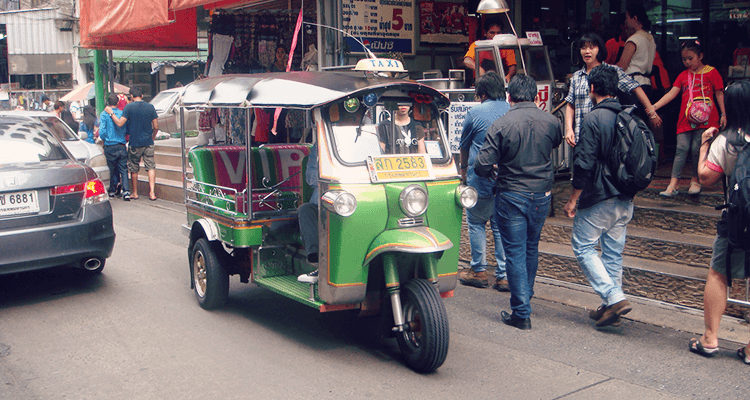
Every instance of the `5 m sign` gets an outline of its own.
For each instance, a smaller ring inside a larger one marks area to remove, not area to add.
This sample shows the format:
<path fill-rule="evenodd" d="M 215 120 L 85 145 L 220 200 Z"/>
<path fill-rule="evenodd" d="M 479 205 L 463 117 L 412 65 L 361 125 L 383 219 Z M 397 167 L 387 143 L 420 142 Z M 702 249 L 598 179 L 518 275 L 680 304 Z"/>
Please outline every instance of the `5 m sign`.
<path fill-rule="evenodd" d="M 373 53 L 400 52 L 404 54 L 414 54 L 415 25 L 414 0 L 344 0 L 342 5 L 343 25 L 345 31 L 361 40 Z M 355 40 L 347 36 L 345 39 L 351 53 L 366 53 L 361 45 Z"/>

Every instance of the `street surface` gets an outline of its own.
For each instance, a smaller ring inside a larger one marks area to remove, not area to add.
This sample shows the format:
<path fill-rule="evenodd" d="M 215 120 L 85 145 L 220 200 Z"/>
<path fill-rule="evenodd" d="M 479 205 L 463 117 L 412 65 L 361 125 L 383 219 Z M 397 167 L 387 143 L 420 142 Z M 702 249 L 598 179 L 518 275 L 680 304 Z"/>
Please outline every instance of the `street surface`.
<path fill-rule="evenodd" d="M 100 277 L 83 279 L 67 268 L 0 277 L 0 399 L 322 399 L 345 398 L 434 399 L 597 399 L 748 398 L 750 369 L 733 354 L 740 345 L 723 341 L 720 355 L 710 360 L 687 352 L 688 333 L 625 319 L 621 328 L 595 329 L 585 310 L 540 299 L 533 300 L 532 331 L 521 331 L 498 322 L 501 309 L 509 310 L 507 293 L 458 286 L 454 297 L 445 300 L 450 320 L 451 343 L 447 361 L 436 373 L 421 376 L 402 364 L 396 342 L 373 335 L 375 319 L 358 319 L 347 313 L 322 314 L 232 276 L 229 303 L 223 310 L 208 312 L 200 309 L 190 288 L 186 240 L 179 228 L 185 221 L 184 207 L 173 203 L 142 200 L 127 202 L 113 199 L 117 237 L 114 252 Z"/>

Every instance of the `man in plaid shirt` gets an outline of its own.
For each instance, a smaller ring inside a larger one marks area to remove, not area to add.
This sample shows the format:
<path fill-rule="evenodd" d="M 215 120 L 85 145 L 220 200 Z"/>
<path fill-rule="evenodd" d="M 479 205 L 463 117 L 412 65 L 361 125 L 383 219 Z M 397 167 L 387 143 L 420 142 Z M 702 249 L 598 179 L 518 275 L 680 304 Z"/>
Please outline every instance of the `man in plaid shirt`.
<path fill-rule="evenodd" d="M 633 93 L 642 104 L 646 112 L 650 117 L 653 126 L 659 126 L 662 122 L 642 88 L 635 80 L 624 72 L 621 68 L 604 64 L 602 60 L 606 59 L 607 51 L 603 41 L 598 35 L 591 33 L 582 36 L 578 43 L 584 63 L 583 68 L 575 73 L 570 81 L 569 92 L 565 100 L 568 104 L 565 113 L 565 138 L 568 144 L 574 147 L 578 141 L 581 123 L 585 115 L 589 113 L 594 106 L 590 98 L 590 89 L 588 79 L 589 72 L 595 67 L 602 64 L 612 67 L 617 71 L 618 79 L 618 89 L 625 93 Z"/>

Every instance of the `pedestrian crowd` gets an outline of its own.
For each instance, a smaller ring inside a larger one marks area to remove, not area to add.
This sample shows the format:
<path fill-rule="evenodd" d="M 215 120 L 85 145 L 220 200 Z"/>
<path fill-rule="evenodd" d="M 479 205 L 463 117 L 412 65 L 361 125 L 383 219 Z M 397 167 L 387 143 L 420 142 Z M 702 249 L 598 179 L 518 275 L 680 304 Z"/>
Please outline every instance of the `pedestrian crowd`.
<path fill-rule="evenodd" d="M 477 205 L 466 212 L 471 254 L 470 269 L 460 274 L 459 281 L 464 285 L 482 288 L 489 287 L 486 226 L 489 220 L 495 247 L 496 266 L 493 289 L 510 292 L 510 312 L 500 311 L 502 323 L 524 330 L 531 329 L 531 303 L 538 264 L 538 249 L 542 228 L 551 206 L 553 179 L 552 151 L 564 140 L 573 148 L 571 194 L 564 207 L 566 215 L 573 219 L 571 246 L 576 259 L 588 282 L 601 299 L 601 303 L 588 314 L 597 327 L 617 326 L 632 307 L 622 288 L 623 256 L 628 224 L 633 217 L 633 199 L 637 191 L 626 185 L 612 166 L 612 150 L 621 145 L 622 126 L 617 126 L 629 104 L 639 102 L 640 115 L 632 120 L 647 131 L 645 120 L 655 129 L 663 123 L 657 111 L 681 93 L 681 108 L 677 132 L 677 150 L 669 186 L 661 195 L 672 196 L 677 192 L 677 183 L 689 151 L 693 156 L 693 173 L 688 193 L 699 194 L 702 185 L 710 185 L 720 180 L 730 185 L 737 164 L 750 160 L 750 113 L 750 81 L 737 81 L 725 88 L 717 71 L 704 63 L 700 42 L 691 40 L 681 45 L 681 56 L 686 69 L 652 105 L 650 72 L 655 56 L 655 44 L 649 31 L 650 23 L 642 6 L 628 6 L 624 25 L 632 34 L 621 44 L 616 65 L 608 64 L 608 47 L 597 34 L 584 34 L 577 44 L 585 66 L 570 79 L 564 126 L 552 115 L 537 108 L 534 102 L 537 91 L 535 80 L 523 74 L 515 75 L 507 85 L 509 103 L 505 101 L 503 78 L 492 71 L 479 76 L 475 84 L 476 97 L 481 103 L 469 109 L 464 122 L 460 142 L 459 170 L 464 182 L 476 188 L 479 196 Z M 689 350 L 709 358 L 718 352 L 718 327 L 727 306 L 727 287 L 732 280 L 749 276 L 744 251 L 731 243 L 726 230 L 717 232 L 712 250 L 713 254 L 704 292 L 705 334 L 689 342 Z M 750 343 L 736 352 L 744 364 L 750 364 Z M 643 140 L 655 141 L 648 131 Z"/>

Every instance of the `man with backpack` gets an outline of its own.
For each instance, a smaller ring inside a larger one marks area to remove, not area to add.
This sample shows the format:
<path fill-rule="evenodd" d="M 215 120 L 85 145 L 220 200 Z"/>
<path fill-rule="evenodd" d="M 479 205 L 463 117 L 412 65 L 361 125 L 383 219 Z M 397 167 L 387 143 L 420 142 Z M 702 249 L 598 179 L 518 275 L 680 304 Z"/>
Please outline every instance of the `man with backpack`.
<path fill-rule="evenodd" d="M 653 147 L 653 137 L 641 120 L 630 118 L 616 98 L 618 77 L 614 68 L 602 64 L 592 69 L 589 76 L 590 95 L 595 106 L 583 119 L 580 136 L 573 159 L 573 193 L 564 208 L 568 216 L 574 219 L 572 234 L 572 247 L 580 266 L 592 287 L 602 299 L 602 306 L 588 314 L 599 327 L 619 324 L 621 316 L 631 311 L 631 307 L 622 290 L 622 255 L 626 238 L 626 227 L 633 215 L 633 198 L 636 192 L 648 185 L 653 174 L 656 160 Z M 647 171 L 633 170 L 634 165 L 626 165 L 630 151 L 642 150 L 644 143 L 652 151 L 635 164 L 648 163 Z M 639 135 L 638 140 L 628 141 L 634 132 Z M 598 254 L 596 247 L 600 242 L 602 255 Z"/>

